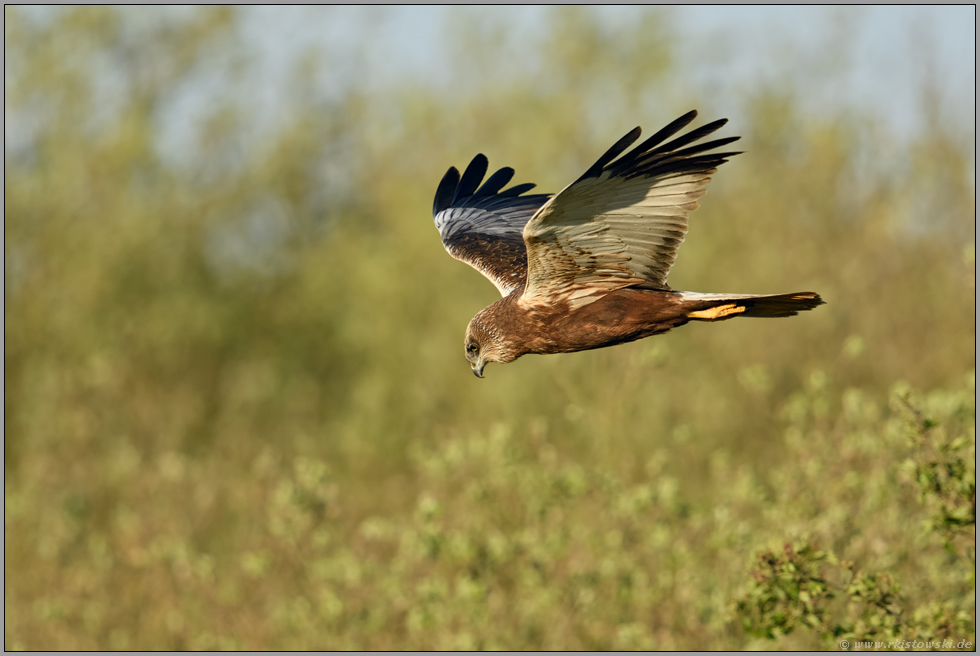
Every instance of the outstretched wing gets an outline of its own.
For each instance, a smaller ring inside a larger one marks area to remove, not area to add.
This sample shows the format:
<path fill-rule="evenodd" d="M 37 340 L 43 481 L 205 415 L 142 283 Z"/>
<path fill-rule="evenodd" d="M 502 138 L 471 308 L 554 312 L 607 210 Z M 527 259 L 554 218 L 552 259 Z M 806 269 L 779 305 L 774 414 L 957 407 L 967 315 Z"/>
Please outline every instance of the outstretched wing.
<path fill-rule="evenodd" d="M 480 153 L 471 162 L 461 177 L 455 166 L 449 169 L 438 186 L 433 207 L 434 220 L 446 249 L 455 258 L 469 264 L 493 282 L 502 295 L 506 296 L 516 289 L 524 290 L 527 271 L 527 254 L 522 232 L 529 219 L 549 198 L 550 194 L 521 195 L 537 186 L 530 183 L 520 184 L 501 191 L 514 175 L 514 170 L 508 167 L 498 170 L 480 186 L 488 167 L 488 159 Z"/>
<path fill-rule="evenodd" d="M 689 146 L 727 123 L 727 119 L 715 121 L 664 144 L 697 117 L 694 110 L 676 120 L 623 156 L 615 159 L 641 136 L 639 126 L 610 148 L 584 175 L 549 200 L 525 226 L 523 235 L 528 251 L 528 277 L 523 299 L 530 303 L 567 299 L 574 306 L 588 304 L 608 292 L 628 285 L 667 290 L 666 278 L 687 231 L 688 214 L 698 208 L 697 199 L 705 194 L 710 175 L 735 152 L 702 154 L 739 139 L 731 137 Z"/>

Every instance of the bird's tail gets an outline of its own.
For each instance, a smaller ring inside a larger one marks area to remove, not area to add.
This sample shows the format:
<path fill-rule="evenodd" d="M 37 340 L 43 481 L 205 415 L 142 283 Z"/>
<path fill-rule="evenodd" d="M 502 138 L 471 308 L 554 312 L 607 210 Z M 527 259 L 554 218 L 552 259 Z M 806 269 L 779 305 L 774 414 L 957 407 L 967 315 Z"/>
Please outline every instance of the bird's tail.
<path fill-rule="evenodd" d="M 736 317 L 761 317 L 770 318 L 794 316 L 801 311 L 811 310 L 825 303 L 818 294 L 811 292 L 802 292 L 774 295 L 709 294 L 690 292 L 680 292 L 687 318 L 692 320 L 711 321 L 718 321 Z"/>

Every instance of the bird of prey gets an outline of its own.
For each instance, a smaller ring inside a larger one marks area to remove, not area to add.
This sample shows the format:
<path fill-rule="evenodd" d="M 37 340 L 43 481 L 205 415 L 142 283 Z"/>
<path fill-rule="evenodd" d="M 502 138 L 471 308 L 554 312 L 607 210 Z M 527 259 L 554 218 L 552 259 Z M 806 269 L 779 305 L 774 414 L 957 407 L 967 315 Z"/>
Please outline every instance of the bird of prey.
<path fill-rule="evenodd" d="M 611 346 L 667 332 L 690 321 L 718 321 L 738 317 L 788 317 L 824 304 L 818 293 L 802 292 L 774 295 L 716 294 L 673 291 L 665 281 L 688 228 L 688 214 L 696 209 L 716 168 L 738 152 L 711 152 L 740 138 L 736 136 L 695 143 L 728 123 L 723 118 L 676 137 L 698 114 L 692 110 L 623 155 L 642 133 L 639 126 L 620 139 L 579 178 L 557 194 L 525 194 L 536 186 L 527 182 L 504 189 L 515 173 L 511 167 L 501 168 L 480 185 L 488 168 L 488 158 L 478 153 L 462 175 L 452 166 L 438 184 L 433 207 L 434 220 L 448 253 L 478 270 L 496 286 L 503 298 L 480 311 L 468 324 L 464 344 L 465 355 L 475 375 L 482 378 L 487 362 L 509 363 L 526 354 L 566 353 Z"/>

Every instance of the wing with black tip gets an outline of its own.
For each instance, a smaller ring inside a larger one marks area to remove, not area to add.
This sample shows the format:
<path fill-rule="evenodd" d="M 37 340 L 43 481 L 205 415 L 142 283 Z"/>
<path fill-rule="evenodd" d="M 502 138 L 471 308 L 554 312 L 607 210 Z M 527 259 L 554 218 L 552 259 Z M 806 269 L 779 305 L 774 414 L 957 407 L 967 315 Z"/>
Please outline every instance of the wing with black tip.
<path fill-rule="evenodd" d="M 487 277 L 504 296 L 525 287 L 527 272 L 527 258 L 523 235 L 525 225 L 538 209 L 548 201 L 550 194 L 523 195 L 536 186 L 528 183 L 502 189 L 513 178 L 514 170 L 508 167 L 498 170 L 480 185 L 488 167 L 488 159 L 480 153 L 474 158 L 461 176 L 455 167 L 449 169 L 438 186 L 433 207 L 434 220 L 446 249 L 453 257 L 470 265 Z"/>
<path fill-rule="evenodd" d="M 607 292 L 629 286 L 668 290 L 666 278 L 688 229 L 688 214 L 698 208 L 697 200 L 705 194 L 711 175 L 736 152 L 709 152 L 739 139 L 735 136 L 694 144 L 724 125 L 728 119 L 716 121 L 675 138 L 698 115 L 692 111 L 676 120 L 627 153 L 623 154 L 640 136 L 640 127 L 625 135 L 576 181 L 550 199 L 525 227 L 523 236 L 528 250 L 528 279 L 523 299 L 531 303 L 568 300 L 573 307 L 595 301 Z"/>

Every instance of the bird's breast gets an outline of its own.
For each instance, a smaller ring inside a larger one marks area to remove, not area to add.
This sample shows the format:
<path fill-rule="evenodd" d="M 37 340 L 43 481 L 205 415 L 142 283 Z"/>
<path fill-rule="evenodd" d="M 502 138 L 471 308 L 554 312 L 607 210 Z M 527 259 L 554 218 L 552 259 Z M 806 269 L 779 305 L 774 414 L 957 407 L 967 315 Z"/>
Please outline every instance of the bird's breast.
<path fill-rule="evenodd" d="M 627 342 L 667 331 L 686 322 L 678 296 L 675 292 L 631 289 L 623 289 L 608 293 L 593 303 L 577 307 L 565 301 L 550 305 L 529 306 L 524 313 L 519 331 L 527 352 L 543 354 L 581 351 Z"/>

